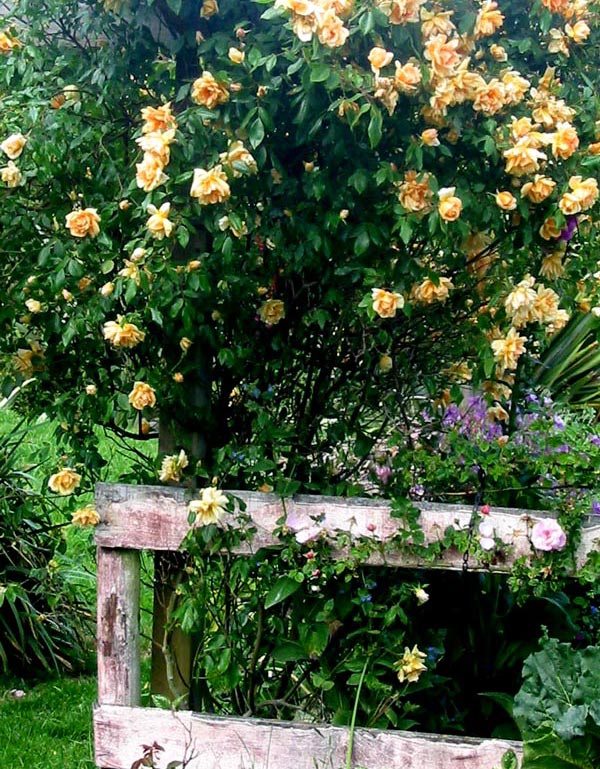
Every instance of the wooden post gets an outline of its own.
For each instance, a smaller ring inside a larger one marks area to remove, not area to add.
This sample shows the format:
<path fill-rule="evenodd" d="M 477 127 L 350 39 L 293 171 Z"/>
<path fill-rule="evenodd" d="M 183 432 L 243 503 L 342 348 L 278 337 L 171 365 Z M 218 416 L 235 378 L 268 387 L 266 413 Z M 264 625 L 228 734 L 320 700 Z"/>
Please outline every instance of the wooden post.
<path fill-rule="evenodd" d="M 140 596 L 140 557 L 138 551 L 98 547 L 97 555 L 98 603 L 98 699 L 100 704 L 136 706 L 140 704 L 141 687 L 140 682 L 139 608 Z"/>

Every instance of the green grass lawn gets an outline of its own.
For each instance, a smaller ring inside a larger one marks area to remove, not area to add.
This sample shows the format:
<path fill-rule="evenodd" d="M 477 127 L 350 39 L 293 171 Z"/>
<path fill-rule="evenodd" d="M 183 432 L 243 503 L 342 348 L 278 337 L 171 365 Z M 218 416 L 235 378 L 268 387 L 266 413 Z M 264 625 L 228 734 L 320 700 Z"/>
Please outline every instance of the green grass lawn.
<path fill-rule="evenodd" d="M 94 677 L 70 678 L 65 677 L 31 686 L 22 682 L 0 681 L 0 766 L 7 769 L 94 769 L 91 715 L 92 704 L 96 697 L 96 682 Z M 10 693 L 12 688 L 24 690 L 25 696 L 17 698 Z"/>

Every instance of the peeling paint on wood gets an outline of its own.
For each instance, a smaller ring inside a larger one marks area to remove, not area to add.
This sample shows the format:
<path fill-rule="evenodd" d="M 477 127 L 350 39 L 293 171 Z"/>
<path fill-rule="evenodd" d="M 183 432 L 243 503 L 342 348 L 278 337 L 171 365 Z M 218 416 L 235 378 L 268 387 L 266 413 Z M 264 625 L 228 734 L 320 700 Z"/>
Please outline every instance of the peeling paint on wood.
<path fill-rule="evenodd" d="M 95 501 L 103 523 L 96 530 L 96 541 L 101 546 L 174 551 L 179 549 L 189 529 L 187 505 L 192 493 L 181 488 L 115 485 L 98 484 Z M 257 531 L 252 542 L 243 544 L 239 549 L 239 553 L 248 553 L 263 547 L 276 546 L 278 541 L 273 532 L 286 514 L 297 520 L 305 520 L 307 526 L 320 516 L 326 516 L 328 523 L 357 533 L 364 532 L 368 523 L 378 538 L 389 537 L 402 528 L 402 522 L 392 517 L 389 501 L 371 499 L 299 496 L 284 500 L 272 494 L 236 491 L 232 493 L 247 504 L 246 511 L 252 518 Z M 517 557 L 532 555 L 529 534 L 535 519 L 552 514 L 515 509 L 494 508 L 490 517 L 497 534 L 508 546 L 507 559 L 492 566 L 491 571 L 507 572 Z M 468 528 L 472 510 L 469 506 L 429 503 L 418 503 L 426 544 L 441 540 L 447 527 Z M 449 550 L 435 563 L 425 562 L 407 551 L 372 557 L 370 562 L 399 567 L 425 566 L 429 568 L 462 568 L 462 553 Z M 600 538 L 600 525 L 583 529 L 577 563 L 582 564 L 590 551 L 597 548 L 597 542 Z M 224 523 L 236 526 L 235 514 L 226 518 Z M 471 569 L 482 568 L 472 557 L 469 564 Z"/>
<path fill-rule="evenodd" d="M 176 712 L 139 708 L 99 706 L 94 713 L 96 762 L 105 769 L 130 769 L 132 763 L 142 755 L 141 745 L 154 740 L 164 748 L 161 758 L 161 767 L 172 761 L 188 760 L 186 769 L 319 769 L 340 769 L 344 766 L 350 729 L 344 727 L 201 715 L 185 711 Z M 374 769 L 492 769 L 499 766 L 503 753 L 511 747 L 520 756 L 521 744 L 506 741 L 448 737 L 415 733 L 357 729 L 354 738 L 353 765 Z"/>
<path fill-rule="evenodd" d="M 97 625 L 99 702 L 126 705 L 138 705 L 140 700 L 139 610 L 140 578 L 139 551 L 98 549 L 98 610 Z"/>

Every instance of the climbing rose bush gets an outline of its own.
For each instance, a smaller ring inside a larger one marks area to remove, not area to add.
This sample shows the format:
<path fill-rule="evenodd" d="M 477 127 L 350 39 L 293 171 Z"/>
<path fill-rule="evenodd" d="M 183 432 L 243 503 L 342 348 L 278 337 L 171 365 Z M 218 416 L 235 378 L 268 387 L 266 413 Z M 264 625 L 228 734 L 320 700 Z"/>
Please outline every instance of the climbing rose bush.
<path fill-rule="evenodd" d="M 91 426 L 101 424 L 121 435 L 147 439 L 160 429 L 166 454 L 185 449 L 195 460 L 187 470 L 227 484 L 263 488 L 287 477 L 287 491 L 301 487 L 335 493 L 351 490 L 381 435 L 406 434 L 416 397 L 443 398 L 466 382 L 483 389 L 500 414 L 520 380 L 574 310 L 596 311 L 598 285 L 595 250 L 600 130 L 597 111 L 598 4 L 590 2 L 506 2 L 362 0 L 176 2 L 52 0 L 44 5 L 21 0 L 2 22 L 0 80 L 5 108 L 0 119 L 3 242 L 2 279 L 6 290 L 0 313 L 4 387 L 31 379 L 31 409 L 56 415 L 69 450 L 65 459 L 90 479 L 99 463 Z M 181 477 L 170 465 L 163 477 Z"/>

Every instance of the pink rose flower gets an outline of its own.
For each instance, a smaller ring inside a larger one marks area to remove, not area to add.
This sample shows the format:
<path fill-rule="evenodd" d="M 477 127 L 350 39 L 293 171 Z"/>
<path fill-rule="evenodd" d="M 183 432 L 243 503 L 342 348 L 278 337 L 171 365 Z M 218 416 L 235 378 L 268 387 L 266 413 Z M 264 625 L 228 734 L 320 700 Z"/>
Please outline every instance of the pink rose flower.
<path fill-rule="evenodd" d="M 566 544 L 567 539 L 564 531 L 560 525 L 555 519 L 549 518 L 538 520 L 533 527 L 531 535 L 531 540 L 533 545 L 537 550 L 546 551 L 550 551 L 561 550 Z"/>

